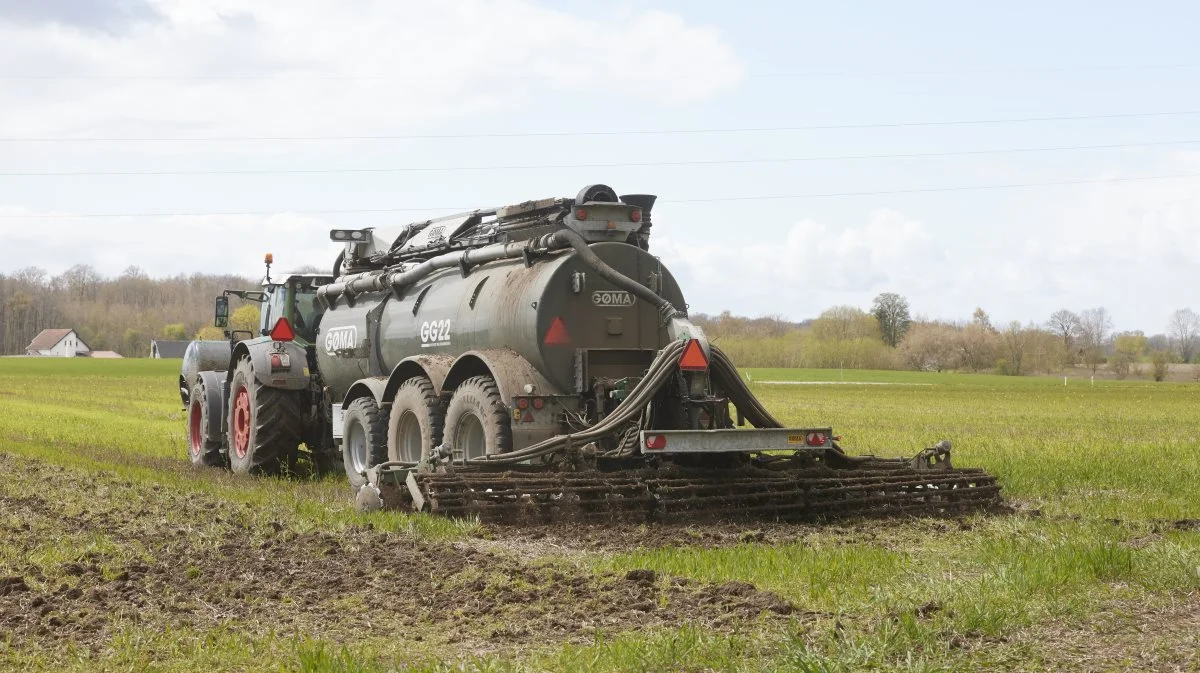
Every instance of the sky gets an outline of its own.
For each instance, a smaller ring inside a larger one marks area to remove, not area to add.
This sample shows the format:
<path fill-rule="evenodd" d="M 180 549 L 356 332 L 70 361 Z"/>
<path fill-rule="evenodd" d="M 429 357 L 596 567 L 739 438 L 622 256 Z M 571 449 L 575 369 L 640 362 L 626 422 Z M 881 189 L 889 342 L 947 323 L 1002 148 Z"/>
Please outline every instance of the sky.
<path fill-rule="evenodd" d="M 1054 310 L 1107 306 L 1118 330 L 1164 331 L 1171 311 L 1200 305 L 1200 73 L 1200 4 L 1181 2 L 791 2 L 447 0 L 432 2 L 277 0 L 0 0 L 0 274 L 35 265 L 53 274 L 82 263 L 111 276 L 134 264 L 153 276 L 199 272 L 256 275 L 268 250 L 282 267 L 332 264 L 331 228 L 384 226 L 547 196 L 572 196 L 585 184 L 605 182 L 621 193 L 657 193 L 651 249 L 677 276 L 693 311 L 810 318 L 833 305 L 868 306 L 881 291 L 903 294 L 917 316 L 966 321 L 978 305 L 996 321 L 1044 322 Z"/>

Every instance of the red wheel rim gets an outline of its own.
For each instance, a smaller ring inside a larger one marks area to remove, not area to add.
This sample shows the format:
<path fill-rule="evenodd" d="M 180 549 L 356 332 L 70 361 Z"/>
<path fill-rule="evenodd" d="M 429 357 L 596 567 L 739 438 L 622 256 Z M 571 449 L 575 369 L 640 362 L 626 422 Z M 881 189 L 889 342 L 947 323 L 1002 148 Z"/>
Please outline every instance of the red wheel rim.
<path fill-rule="evenodd" d="M 234 442 L 234 451 L 239 458 L 245 458 L 248 452 L 250 432 L 251 414 L 248 390 L 245 386 L 240 386 L 237 391 L 234 400 L 233 416 Z"/>
<path fill-rule="evenodd" d="M 190 451 L 195 456 L 199 456 L 202 450 L 201 425 L 202 419 L 201 406 L 199 400 L 193 400 L 191 404 L 189 416 L 190 444 Z"/>

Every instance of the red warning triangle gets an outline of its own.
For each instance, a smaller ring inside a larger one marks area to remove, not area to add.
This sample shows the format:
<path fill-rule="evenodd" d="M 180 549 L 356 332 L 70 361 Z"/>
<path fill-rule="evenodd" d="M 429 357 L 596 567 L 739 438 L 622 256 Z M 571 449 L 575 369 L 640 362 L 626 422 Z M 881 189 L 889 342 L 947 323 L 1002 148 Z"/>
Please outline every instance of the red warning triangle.
<path fill-rule="evenodd" d="M 543 340 L 545 345 L 565 345 L 570 343 L 570 337 L 564 322 L 560 317 L 555 317 L 546 332 Z"/>
<path fill-rule="evenodd" d="M 275 341 L 293 341 L 296 337 L 293 329 L 286 317 L 280 317 L 268 335 Z"/>
<path fill-rule="evenodd" d="M 703 371 L 707 370 L 709 364 L 698 339 L 691 339 L 686 346 L 679 361 L 679 365 L 680 369 L 690 371 Z"/>

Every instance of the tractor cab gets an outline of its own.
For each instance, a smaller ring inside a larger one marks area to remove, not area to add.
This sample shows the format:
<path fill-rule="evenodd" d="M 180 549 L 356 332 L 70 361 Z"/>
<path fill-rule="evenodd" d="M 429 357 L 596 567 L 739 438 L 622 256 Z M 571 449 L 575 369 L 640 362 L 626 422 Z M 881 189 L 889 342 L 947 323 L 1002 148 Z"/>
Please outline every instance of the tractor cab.
<path fill-rule="evenodd" d="M 266 298 L 261 307 L 260 335 L 269 335 L 281 317 L 286 318 L 294 331 L 296 338 L 310 344 L 315 342 L 318 325 L 325 310 L 324 306 L 317 300 L 316 289 L 333 281 L 332 276 L 316 274 L 293 274 L 278 282 L 267 280 L 263 285 Z"/>
<path fill-rule="evenodd" d="M 273 280 L 269 272 L 274 257 L 268 253 L 265 258 L 266 272 L 262 285 L 262 291 L 226 290 L 216 299 L 214 324 L 218 327 L 225 328 L 227 337 L 233 342 L 240 338 L 251 339 L 272 335 L 281 318 L 285 318 L 294 338 L 308 344 L 315 343 L 319 322 L 325 310 L 324 305 L 317 301 L 317 289 L 334 281 L 333 275 L 310 273 L 295 273 L 287 275 L 283 280 Z M 260 321 L 257 334 L 244 330 L 229 330 L 230 307 L 228 296 L 235 296 L 243 300 L 260 303 Z"/>

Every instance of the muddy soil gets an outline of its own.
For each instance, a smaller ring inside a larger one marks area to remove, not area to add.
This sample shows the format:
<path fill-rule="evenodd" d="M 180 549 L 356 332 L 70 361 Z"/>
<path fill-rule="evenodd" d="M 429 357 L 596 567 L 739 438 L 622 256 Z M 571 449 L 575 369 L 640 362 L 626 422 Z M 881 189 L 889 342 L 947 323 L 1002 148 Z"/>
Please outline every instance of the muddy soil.
<path fill-rule="evenodd" d="M 758 620 L 796 619 L 796 607 L 775 595 L 741 583 L 711 585 L 634 570 L 624 575 L 596 574 L 567 562 L 511 553 L 473 541 L 441 542 L 374 530 L 370 525 L 334 532 L 314 530 L 245 512 L 249 506 L 220 502 L 201 493 L 187 493 L 49 466 L 0 454 L 0 474 L 21 476 L 0 488 L 0 535 L 6 550 L 0 558 L 0 643 L 9 638 L 13 647 L 77 645 L 97 652 L 118 631 L 132 627 L 203 629 L 230 622 L 257 632 L 299 632 L 351 642 L 370 635 L 403 634 L 411 640 L 485 651 L 526 644 L 589 640 L 597 634 L 696 624 L 725 632 Z M 616 535 L 595 530 L 575 538 L 609 545 Z M 685 533 L 668 532 L 663 544 Z"/>

